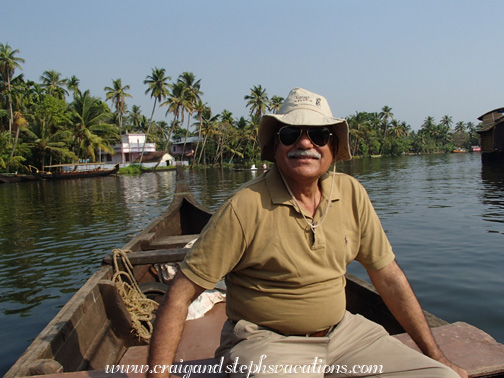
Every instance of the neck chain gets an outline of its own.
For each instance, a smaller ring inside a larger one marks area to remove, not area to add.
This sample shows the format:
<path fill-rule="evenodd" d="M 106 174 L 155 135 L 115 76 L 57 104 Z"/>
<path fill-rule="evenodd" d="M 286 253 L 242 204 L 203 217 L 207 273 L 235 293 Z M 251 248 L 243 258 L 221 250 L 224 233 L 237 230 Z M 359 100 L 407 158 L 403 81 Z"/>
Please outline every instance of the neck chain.
<path fill-rule="evenodd" d="M 315 229 L 323 224 L 325 220 L 328 213 L 330 207 L 334 183 L 334 179 L 336 167 L 336 164 L 334 164 L 333 171 L 331 187 L 329 196 L 326 208 L 320 222 L 316 224 L 314 219 L 311 223 L 304 214 L 303 210 L 295 197 L 292 192 L 281 170 L 279 168 L 280 175 L 290 195 L 294 201 L 298 208 L 305 221 L 309 226 L 315 236 Z"/>

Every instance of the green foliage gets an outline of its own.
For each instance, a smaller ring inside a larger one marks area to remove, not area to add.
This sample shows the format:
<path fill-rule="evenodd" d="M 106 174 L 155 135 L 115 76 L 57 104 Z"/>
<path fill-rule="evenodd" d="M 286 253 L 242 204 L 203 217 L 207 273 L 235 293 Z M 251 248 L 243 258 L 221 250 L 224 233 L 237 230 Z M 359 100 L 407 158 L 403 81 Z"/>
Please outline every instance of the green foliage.
<path fill-rule="evenodd" d="M 449 153 L 459 146 L 468 149 L 470 145 L 479 145 L 479 137 L 474 126 L 470 124 L 467 129 L 462 121 L 458 123 L 455 131 L 451 129 L 452 121 L 451 116 L 444 116 L 440 123 L 436 123 L 433 117 L 427 117 L 418 132 L 413 132 L 409 125 L 393 118 L 392 109 L 384 106 L 381 113 L 358 112 L 348 117 L 351 150 L 354 156 L 364 156 L 375 155 L 396 156 L 406 153 Z"/>
<path fill-rule="evenodd" d="M 121 167 L 119 170 L 119 174 L 131 175 L 140 174 L 141 174 L 141 170 L 140 168 L 141 166 L 137 164 L 132 164 L 126 167 Z"/>
<path fill-rule="evenodd" d="M 71 116 L 67 103 L 63 100 L 52 96 L 44 96 L 40 102 L 33 104 L 33 110 L 31 122 L 34 128 L 46 127 L 46 126 L 54 130 L 62 129 L 70 124 Z"/>
<path fill-rule="evenodd" d="M 0 131 L 0 169 L 4 170 L 8 167 L 16 171 L 26 171 L 27 169 L 24 163 L 27 159 L 23 156 L 11 156 L 12 144 L 10 141 L 11 139 L 8 131 Z"/>

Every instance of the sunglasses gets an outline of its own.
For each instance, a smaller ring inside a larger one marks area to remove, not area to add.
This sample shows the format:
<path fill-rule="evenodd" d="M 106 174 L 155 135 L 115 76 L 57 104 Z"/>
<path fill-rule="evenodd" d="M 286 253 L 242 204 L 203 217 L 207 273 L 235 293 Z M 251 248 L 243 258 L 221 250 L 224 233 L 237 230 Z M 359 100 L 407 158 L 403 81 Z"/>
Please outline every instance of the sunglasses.
<path fill-rule="evenodd" d="M 325 146 L 329 141 L 332 134 L 328 128 L 314 127 L 316 128 L 307 128 L 305 129 L 296 127 L 288 126 L 284 126 L 277 133 L 280 143 L 285 146 L 290 146 L 297 142 L 300 138 L 302 134 L 305 130 L 310 141 L 315 145 L 319 147 Z"/>

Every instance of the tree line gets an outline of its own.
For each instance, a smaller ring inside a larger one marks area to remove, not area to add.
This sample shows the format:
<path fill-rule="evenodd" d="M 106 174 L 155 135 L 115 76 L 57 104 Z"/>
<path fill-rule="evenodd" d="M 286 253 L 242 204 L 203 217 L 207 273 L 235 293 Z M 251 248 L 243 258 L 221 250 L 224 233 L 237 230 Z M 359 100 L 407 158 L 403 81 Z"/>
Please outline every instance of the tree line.
<path fill-rule="evenodd" d="M 0 43 L 0 171 L 27 171 L 30 164 L 42 169 L 45 165 L 83 161 L 97 162 L 97 151 L 114 153 L 113 146 L 120 142 L 120 135 L 127 133 L 147 133 L 146 141 L 155 143 L 159 151 L 168 151 L 173 140 L 184 140 L 184 152 L 189 136 L 197 139 L 191 158 L 192 165 L 223 166 L 229 164 L 260 164 L 260 152 L 257 138 L 260 119 L 264 113 L 277 113 L 284 99 L 276 95 L 269 97 L 265 88 L 255 84 L 243 98 L 248 112 L 247 117 L 235 117 L 227 109 L 216 115 L 202 98 L 201 81 L 191 72 L 183 72 L 173 81 L 164 68 L 154 67 L 144 80 L 145 92 L 154 102 L 149 116 L 144 115 L 139 105 L 128 106 L 130 86 L 124 84 L 120 78 L 112 80 L 110 86 L 104 86 L 104 98 L 90 94 L 90 90 L 83 90 L 77 77 L 62 78 L 61 73 L 51 70 L 43 72 L 38 82 L 26 79 L 21 72 L 24 59 L 7 43 Z M 350 128 L 351 153 L 355 156 L 386 155 L 399 155 L 405 153 L 423 153 L 448 152 L 458 147 L 468 148 L 480 142 L 476 132 L 477 126 L 472 123 L 457 122 L 454 126 L 451 116 L 444 116 L 438 124 L 432 117 L 427 117 L 419 131 L 412 131 L 409 125 L 395 118 L 390 107 L 384 106 L 380 112 L 358 112 L 347 117 Z M 166 121 L 154 121 L 155 112 L 164 112 Z M 144 156 L 145 144 L 141 152 L 140 163 Z"/>

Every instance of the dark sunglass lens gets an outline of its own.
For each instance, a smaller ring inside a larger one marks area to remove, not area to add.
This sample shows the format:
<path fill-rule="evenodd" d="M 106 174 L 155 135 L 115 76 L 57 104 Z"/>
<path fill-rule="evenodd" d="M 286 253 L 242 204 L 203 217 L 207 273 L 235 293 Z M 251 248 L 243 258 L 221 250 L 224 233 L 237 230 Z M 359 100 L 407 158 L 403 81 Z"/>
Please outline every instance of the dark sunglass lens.
<path fill-rule="evenodd" d="M 314 128 L 308 130 L 309 137 L 313 143 L 317 145 L 318 146 L 322 146 L 326 145 L 329 141 L 330 137 L 330 131 L 326 128 Z"/>
<path fill-rule="evenodd" d="M 295 143 L 298 139 L 302 131 L 298 128 L 285 127 L 281 128 L 278 134 L 279 134 L 279 139 L 282 144 L 286 146 L 289 146 Z"/>

